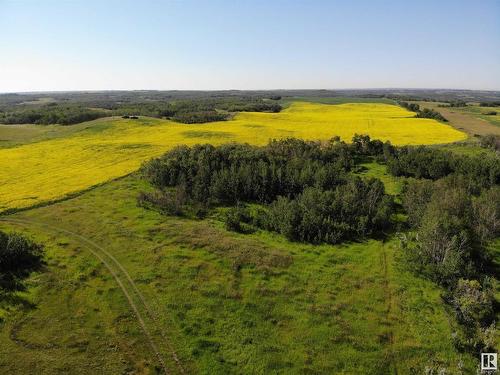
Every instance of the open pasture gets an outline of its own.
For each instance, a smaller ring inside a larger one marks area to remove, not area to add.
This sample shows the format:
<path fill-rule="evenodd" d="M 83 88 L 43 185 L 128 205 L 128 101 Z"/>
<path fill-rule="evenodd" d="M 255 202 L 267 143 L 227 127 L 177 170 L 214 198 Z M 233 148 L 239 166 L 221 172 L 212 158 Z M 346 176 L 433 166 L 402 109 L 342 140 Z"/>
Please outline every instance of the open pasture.
<path fill-rule="evenodd" d="M 64 137 L 40 141 L 28 140 L 26 144 L 0 149 L 0 211 L 27 207 L 62 198 L 93 186 L 127 174 L 137 169 L 142 162 L 180 144 L 243 142 L 263 145 L 273 138 L 296 137 L 306 139 L 328 139 L 337 135 L 348 142 L 355 133 L 368 134 L 373 138 L 390 141 L 394 144 L 440 144 L 466 139 L 465 134 L 434 120 L 413 118 L 414 114 L 394 105 L 367 103 L 359 103 L 332 105 L 305 103 L 295 103 L 280 113 L 239 113 L 230 121 L 191 125 L 176 123 L 171 121 L 149 118 L 134 120 L 115 118 L 105 118 L 86 123 L 81 129 Z M 0 128 L 0 140 L 2 136 L 3 128 Z"/>

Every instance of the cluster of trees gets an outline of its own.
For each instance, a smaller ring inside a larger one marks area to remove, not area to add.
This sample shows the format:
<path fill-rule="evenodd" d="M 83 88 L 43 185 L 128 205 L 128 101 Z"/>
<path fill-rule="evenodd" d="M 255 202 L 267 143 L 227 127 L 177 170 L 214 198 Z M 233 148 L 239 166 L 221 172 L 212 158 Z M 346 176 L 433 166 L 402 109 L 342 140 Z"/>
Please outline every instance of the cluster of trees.
<path fill-rule="evenodd" d="M 420 106 L 418 104 L 414 103 L 410 103 L 403 101 L 399 101 L 398 104 L 408 110 L 413 112 L 417 112 L 417 114 L 420 110 Z"/>
<path fill-rule="evenodd" d="M 390 225 L 390 217 L 393 211 L 392 199 L 385 194 L 383 183 L 377 179 L 364 180 L 360 178 L 351 178 L 346 183 L 337 186 L 333 189 L 325 190 L 315 187 L 308 187 L 295 198 L 280 196 L 270 206 L 267 214 L 262 221 L 264 228 L 275 231 L 282 234 L 290 240 L 314 243 L 338 243 L 345 240 L 355 240 L 365 238 L 373 233 L 387 229 Z"/>
<path fill-rule="evenodd" d="M 396 176 L 402 176 L 435 180 L 443 178 L 447 176 L 451 176 L 466 183 L 469 191 L 476 192 L 483 188 L 488 188 L 500 184 L 500 159 L 498 155 L 484 154 L 474 156 L 458 155 L 448 151 L 423 146 L 415 147 L 392 148 L 391 153 L 386 153 L 385 158 L 389 172 Z"/>
<path fill-rule="evenodd" d="M 151 203 L 163 210 L 172 213 L 182 211 L 183 202 L 190 201 L 204 207 L 215 205 L 237 205 L 241 202 L 253 202 L 261 204 L 263 209 L 251 215 L 254 225 L 284 234 L 288 238 L 296 241 L 337 243 L 344 240 L 362 238 L 387 227 L 392 209 L 392 200 L 385 194 L 383 184 L 378 180 L 363 180 L 348 173 L 354 165 L 357 156 L 383 147 L 383 143 L 371 141 L 359 135 L 353 145 L 348 145 L 335 138 L 325 144 L 295 139 L 272 141 L 265 147 L 236 144 L 218 146 L 200 145 L 190 148 L 183 146 L 145 164 L 142 168 L 142 173 L 161 192 L 141 195 L 141 201 Z M 240 227 L 238 217 L 243 217 L 241 211 L 228 215 L 226 225 L 236 230 Z M 168 190 L 175 187 L 174 192 Z"/>
<path fill-rule="evenodd" d="M 111 107 L 113 115 L 138 115 L 170 119 L 182 123 L 201 123 L 227 120 L 230 116 L 230 112 L 252 111 L 255 112 L 278 112 L 282 109 L 278 103 L 266 101 L 262 98 L 244 97 L 224 97 L 220 98 L 211 98 L 201 99 L 179 100 L 175 101 L 117 104 Z"/>
<path fill-rule="evenodd" d="M 107 116 L 107 114 L 103 111 L 85 108 L 78 105 L 68 105 L 51 103 L 47 105 L 39 106 L 35 108 L 24 108 L 12 110 L 0 111 L 0 123 L 9 124 L 56 124 L 69 125 L 92 120 Z"/>
<path fill-rule="evenodd" d="M 447 119 L 443 117 L 440 113 L 432 109 L 426 108 L 420 109 L 419 105 L 415 103 L 410 103 L 402 101 L 401 100 L 398 104 L 407 109 L 413 112 L 417 112 L 415 117 L 420 118 L 429 118 L 434 119 L 440 121 L 447 122 Z"/>
<path fill-rule="evenodd" d="M 479 351 L 494 349 L 494 300 L 491 279 L 488 275 L 489 261 L 487 247 L 489 242 L 500 235 L 500 189 L 498 185 L 481 189 L 475 194 L 471 194 L 467 181 L 451 175 L 436 181 L 426 180 L 415 180 L 408 183 L 403 190 L 402 203 L 407 213 L 411 232 L 403 237 L 402 246 L 412 269 L 446 288 L 444 299 L 452 308 L 462 329 L 454 334 L 454 342 L 460 350 Z"/>
<path fill-rule="evenodd" d="M 295 196 L 311 185 L 326 189 L 344 182 L 347 177 L 346 171 L 350 170 L 354 164 L 354 155 L 351 147 L 341 142 L 333 142 L 324 147 L 318 142 L 313 142 L 296 139 L 286 139 L 278 141 L 271 141 L 266 147 L 258 147 L 245 144 L 228 144 L 216 147 L 211 145 L 181 146 L 170 151 L 161 157 L 150 161 L 142 167 L 142 172 L 152 184 L 161 189 L 166 187 L 183 186 L 191 199 L 209 204 L 234 204 L 239 201 L 253 201 L 261 203 L 268 203 L 280 195 Z"/>
<path fill-rule="evenodd" d="M 445 104 L 439 104 L 438 107 L 466 107 L 467 105 L 468 104 L 464 101 L 451 101 Z"/>
<path fill-rule="evenodd" d="M 116 105 L 112 110 L 112 114 L 122 116 L 127 115 L 131 116 L 138 115 L 161 118 L 165 118 L 184 123 L 200 123 L 226 120 L 228 116 L 227 113 L 218 112 L 213 104 L 206 101 L 196 100 L 186 100 L 175 102 L 162 102 L 136 103 Z"/>
<path fill-rule="evenodd" d="M 488 134 L 489 135 L 481 136 L 480 135 L 479 140 L 481 147 L 489 149 L 496 151 L 500 151 L 500 135 Z"/>
<path fill-rule="evenodd" d="M 438 112 L 432 109 L 427 108 L 423 108 L 425 109 L 420 110 L 415 117 L 420 118 L 429 118 L 444 122 L 445 122 L 449 121 Z"/>
<path fill-rule="evenodd" d="M 478 104 L 482 107 L 495 107 L 500 106 L 500 101 L 490 101 L 488 102 L 481 102 Z"/>
<path fill-rule="evenodd" d="M 24 289 L 23 280 L 32 272 L 38 270 L 43 266 L 43 246 L 36 243 L 18 233 L 6 233 L 0 230 L 0 292 L 9 292 Z"/>

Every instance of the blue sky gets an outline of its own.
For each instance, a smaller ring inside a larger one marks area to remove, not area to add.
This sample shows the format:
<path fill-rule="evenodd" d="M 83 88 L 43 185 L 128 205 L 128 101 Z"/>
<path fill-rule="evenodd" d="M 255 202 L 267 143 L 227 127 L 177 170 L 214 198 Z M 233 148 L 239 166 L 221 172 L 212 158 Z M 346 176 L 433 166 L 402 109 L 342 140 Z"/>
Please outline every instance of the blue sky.
<path fill-rule="evenodd" d="M 408 87 L 500 89 L 500 0 L 369 1 L 355 0 L 334 1 L 304 0 L 153 1 L 103 0 L 99 1 L 29 0 L 0 0 L 0 92 L 54 90 L 145 89 L 192 89 L 355 88 Z"/>

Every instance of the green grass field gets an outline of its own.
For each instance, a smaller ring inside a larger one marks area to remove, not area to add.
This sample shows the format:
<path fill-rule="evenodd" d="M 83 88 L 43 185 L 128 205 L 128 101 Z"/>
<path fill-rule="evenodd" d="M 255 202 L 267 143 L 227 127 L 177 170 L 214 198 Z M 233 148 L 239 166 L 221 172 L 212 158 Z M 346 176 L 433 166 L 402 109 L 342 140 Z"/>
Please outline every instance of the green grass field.
<path fill-rule="evenodd" d="M 478 105 L 470 105 L 466 107 L 459 107 L 458 109 L 462 112 L 469 113 L 494 125 L 500 127 L 500 108 L 496 107 L 482 107 Z M 493 111 L 498 113 L 495 115 L 487 115 L 487 113 Z"/>

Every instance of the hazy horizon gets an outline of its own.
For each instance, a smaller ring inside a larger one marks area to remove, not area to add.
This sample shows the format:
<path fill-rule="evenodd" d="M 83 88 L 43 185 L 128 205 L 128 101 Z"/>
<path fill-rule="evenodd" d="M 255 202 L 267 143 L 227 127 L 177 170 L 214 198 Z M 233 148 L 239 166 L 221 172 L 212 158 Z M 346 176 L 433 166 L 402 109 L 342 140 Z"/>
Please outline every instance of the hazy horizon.
<path fill-rule="evenodd" d="M 198 1 L 58 1 L 50 0 L 45 2 L 0 0 L 0 30 L 4 37 L 0 42 L 4 59 L 0 60 L 0 93 L 63 91 L 174 90 L 282 90 L 417 89 L 446 89 L 500 91 L 500 22 L 500 2 L 492 0 L 480 1 L 422 1 L 416 5 L 392 1 L 278 1 L 270 3 L 261 0 L 236 4 L 229 1 L 202 2 Z"/>
<path fill-rule="evenodd" d="M 271 92 L 284 91 L 328 91 L 332 92 L 339 91 L 380 91 L 409 90 L 418 91 L 433 90 L 456 91 L 498 92 L 500 92 L 500 89 L 475 89 L 459 88 L 453 89 L 442 87 L 368 87 L 362 88 L 305 88 L 301 89 L 291 88 L 250 89 L 234 89 L 230 88 L 226 89 L 145 89 L 87 89 L 61 90 L 44 90 L 22 91 L 0 91 L 0 95 L 9 94 L 32 94 L 55 93 L 102 92 L 135 92 L 146 92 L 150 91 L 167 92 L 171 91 L 176 92 L 208 92 L 231 91 L 254 92 L 267 91 Z"/>

